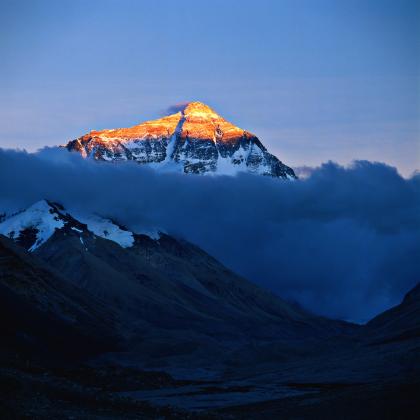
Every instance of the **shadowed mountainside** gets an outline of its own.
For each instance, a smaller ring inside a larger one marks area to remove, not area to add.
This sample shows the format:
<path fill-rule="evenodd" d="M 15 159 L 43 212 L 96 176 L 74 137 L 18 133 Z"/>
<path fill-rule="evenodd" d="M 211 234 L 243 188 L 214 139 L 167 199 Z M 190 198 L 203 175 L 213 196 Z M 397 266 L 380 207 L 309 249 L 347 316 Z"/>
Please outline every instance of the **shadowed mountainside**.
<path fill-rule="evenodd" d="M 163 413 L 169 416 L 208 418 L 258 418 L 262 417 L 313 418 L 314 413 L 323 418 L 333 418 L 338 411 L 343 418 L 369 418 L 375 413 L 410 418 L 410 410 L 416 409 L 411 400 L 419 388 L 420 344 L 420 300 L 419 285 L 409 292 L 401 304 L 376 317 L 363 327 L 314 316 L 236 275 L 199 248 L 185 241 L 162 233 L 138 234 L 126 230 L 116 222 L 98 218 L 80 221 L 56 204 L 44 202 L 1 223 L 15 241 L 0 235 L 0 289 L 1 327 L 4 332 L 1 349 L 0 384 L 6 390 L 6 400 L 0 401 L 8 412 L 47 414 L 65 412 L 71 415 L 89 412 L 115 418 L 121 413 L 128 418 L 155 418 Z M 140 368 L 153 368 L 189 377 L 188 381 L 176 380 L 166 373 L 141 371 Z M 14 389 L 16 399 L 7 398 L 9 390 Z M 361 404 L 357 411 L 344 407 Z M 19 409 L 11 403 L 20 400 Z M 172 409 L 157 408 L 170 405 Z"/>
<path fill-rule="evenodd" d="M 32 253 L 27 258 L 37 258 L 37 263 L 46 265 L 55 274 L 54 287 L 66 296 L 68 288 L 73 288 L 98 312 L 98 316 L 105 320 L 111 319 L 119 337 L 117 346 L 126 350 L 114 356 L 137 364 L 176 363 L 176 365 L 219 364 L 230 354 L 257 341 L 287 340 L 292 343 L 304 340 L 325 338 L 353 331 L 352 325 L 315 316 L 236 275 L 199 248 L 185 241 L 162 233 L 150 235 L 129 232 L 115 222 L 98 218 L 79 221 L 59 205 L 43 201 L 1 223 L 0 229 Z M 23 270 L 16 264 L 16 277 Z M 57 298 L 50 296 L 45 300 L 54 302 Z M 37 296 L 49 295 L 42 289 Z"/>

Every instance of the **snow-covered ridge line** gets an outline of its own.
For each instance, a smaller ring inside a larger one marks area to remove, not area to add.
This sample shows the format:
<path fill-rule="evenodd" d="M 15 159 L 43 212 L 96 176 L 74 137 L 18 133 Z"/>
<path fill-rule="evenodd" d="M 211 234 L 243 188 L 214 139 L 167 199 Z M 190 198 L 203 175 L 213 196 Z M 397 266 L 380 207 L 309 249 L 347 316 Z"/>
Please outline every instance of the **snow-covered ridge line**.
<path fill-rule="evenodd" d="M 33 251 L 44 243 L 52 236 L 56 229 L 60 229 L 64 227 L 64 221 L 56 216 L 53 212 L 50 211 L 52 208 L 46 200 L 41 200 L 24 211 L 5 219 L 0 225 L 0 233 L 14 240 L 18 240 L 20 237 L 23 241 L 26 234 L 28 241 L 35 235 L 35 239 L 29 249 L 29 251 Z"/>
<path fill-rule="evenodd" d="M 92 215 L 74 214 L 73 212 L 73 216 L 82 223 L 87 225 L 89 231 L 100 237 L 110 240 L 117 243 L 124 248 L 130 247 L 134 245 L 134 237 L 132 232 L 123 229 L 108 219 L 102 218 L 96 215 Z"/>
<path fill-rule="evenodd" d="M 128 248 L 133 246 L 135 242 L 135 234 L 146 235 L 155 240 L 159 239 L 160 235 L 158 230 L 140 230 L 136 232 L 131 232 L 110 219 L 101 217 L 97 215 L 84 214 L 77 212 L 68 211 L 58 204 L 50 202 L 46 200 L 42 200 L 37 202 L 25 210 L 6 218 L 0 224 L 0 233 L 20 243 L 32 252 L 41 246 L 54 234 L 56 230 L 69 229 L 79 235 L 82 243 L 82 236 L 85 232 L 89 232 L 97 236 L 114 242 L 124 248 Z"/>

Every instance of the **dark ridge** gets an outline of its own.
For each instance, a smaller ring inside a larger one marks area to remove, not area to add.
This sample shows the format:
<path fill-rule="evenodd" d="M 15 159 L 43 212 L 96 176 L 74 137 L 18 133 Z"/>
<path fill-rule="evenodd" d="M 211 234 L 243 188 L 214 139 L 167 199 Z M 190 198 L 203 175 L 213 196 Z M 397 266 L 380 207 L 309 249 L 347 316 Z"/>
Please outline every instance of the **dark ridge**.
<path fill-rule="evenodd" d="M 17 243 L 24 248 L 28 250 L 34 245 L 37 239 L 37 235 L 39 231 L 37 228 L 32 227 L 28 227 L 20 231 L 19 235 L 16 240 Z"/>

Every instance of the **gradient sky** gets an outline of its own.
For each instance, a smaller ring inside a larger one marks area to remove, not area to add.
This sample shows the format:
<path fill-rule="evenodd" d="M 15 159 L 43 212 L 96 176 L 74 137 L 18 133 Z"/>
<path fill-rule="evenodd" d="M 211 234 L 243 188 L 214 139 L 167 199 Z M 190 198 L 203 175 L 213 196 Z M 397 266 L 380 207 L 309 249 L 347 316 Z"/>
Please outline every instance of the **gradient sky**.
<path fill-rule="evenodd" d="M 0 146 L 34 150 L 45 145 L 61 144 L 90 130 L 128 126 L 160 116 L 173 104 L 193 100 L 205 101 L 224 117 L 259 136 L 265 145 L 290 166 L 317 165 L 328 160 L 347 163 L 354 159 L 382 161 L 398 167 L 401 174 L 408 175 L 420 167 L 420 84 L 419 80 L 420 34 L 420 6 L 418 1 L 361 0 L 209 1 L 82 1 L 0 0 Z"/>

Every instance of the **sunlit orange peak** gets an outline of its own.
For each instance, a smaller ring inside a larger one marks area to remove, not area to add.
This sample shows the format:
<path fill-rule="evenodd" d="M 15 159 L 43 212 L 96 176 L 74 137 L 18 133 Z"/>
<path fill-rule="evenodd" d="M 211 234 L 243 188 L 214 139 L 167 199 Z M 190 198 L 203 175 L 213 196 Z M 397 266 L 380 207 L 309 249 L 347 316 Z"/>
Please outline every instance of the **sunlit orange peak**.
<path fill-rule="evenodd" d="M 236 126 L 228 122 L 207 105 L 201 102 L 189 102 L 180 112 L 158 119 L 149 121 L 127 128 L 123 128 L 97 131 L 93 130 L 88 134 L 79 139 L 83 142 L 89 141 L 94 138 L 101 142 L 132 140 L 168 138 L 173 135 L 178 126 L 178 135 L 182 138 L 191 138 L 207 140 L 214 140 L 216 135 L 216 130 L 219 134 L 219 141 L 231 141 L 244 136 L 251 136 L 251 134 Z"/>
<path fill-rule="evenodd" d="M 69 142 L 65 147 L 71 151 L 78 151 L 82 156 L 107 161 L 135 161 L 139 163 L 145 163 L 161 164 L 166 168 L 174 165 L 187 173 L 218 173 L 231 174 L 238 171 L 247 171 L 275 177 L 290 178 L 296 178 L 293 170 L 284 165 L 274 156 L 270 154 L 255 135 L 233 124 L 226 120 L 207 105 L 201 102 L 196 101 L 174 105 L 172 114 L 158 119 L 146 121 L 132 127 L 93 131 Z"/>
<path fill-rule="evenodd" d="M 195 116 L 211 118 L 220 118 L 220 117 L 215 111 L 205 104 L 201 102 L 191 102 L 184 108 L 183 113 L 186 117 L 191 116 Z"/>

